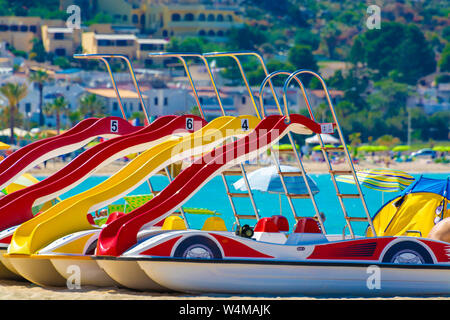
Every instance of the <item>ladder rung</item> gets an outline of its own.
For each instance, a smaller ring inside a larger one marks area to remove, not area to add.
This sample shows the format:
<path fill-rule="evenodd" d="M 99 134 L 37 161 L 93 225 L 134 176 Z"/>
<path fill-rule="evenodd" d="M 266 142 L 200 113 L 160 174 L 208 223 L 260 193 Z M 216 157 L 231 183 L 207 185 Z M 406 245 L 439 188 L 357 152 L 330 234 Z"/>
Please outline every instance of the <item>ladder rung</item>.
<path fill-rule="evenodd" d="M 359 194 L 337 194 L 338 197 L 345 198 L 359 198 L 362 196 Z"/>
<path fill-rule="evenodd" d="M 247 215 L 237 214 L 236 216 L 240 219 L 257 219 L 257 216 L 255 215 Z"/>
<path fill-rule="evenodd" d="M 295 216 L 295 220 L 297 220 L 297 221 L 303 218 L 311 218 L 318 222 L 320 220 L 315 216 L 307 217 L 299 216 Z"/>
<path fill-rule="evenodd" d="M 346 175 L 351 174 L 354 172 L 350 170 L 329 170 L 330 174 L 339 175 Z"/>
<path fill-rule="evenodd" d="M 241 198 L 247 197 L 251 196 L 247 193 L 233 193 L 229 192 L 228 195 L 232 197 L 239 197 Z"/>
<path fill-rule="evenodd" d="M 302 176 L 302 172 L 279 172 L 279 174 L 281 174 L 283 176 Z"/>
<path fill-rule="evenodd" d="M 324 147 L 323 150 L 327 152 L 339 152 L 344 151 L 344 148 L 342 147 Z"/>
<path fill-rule="evenodd" d="M 310 198 L 310 195 L 308 194 L 287 194 L 287 196 L 293 199 L 306 199 Z"/>
<path fill-rule="evenodd" d="M 364 217 L 348 217 L 346 218 L 348 221 L 363 222 L 367 222 L 368 220 L 368 218 Z"/>
<path fill-rule="evenodd" d="M 234 176 L 240 176 L 242 175 L 242 171 L 240 170 L 227 170 L 222 172 L 223 175 Z"/>

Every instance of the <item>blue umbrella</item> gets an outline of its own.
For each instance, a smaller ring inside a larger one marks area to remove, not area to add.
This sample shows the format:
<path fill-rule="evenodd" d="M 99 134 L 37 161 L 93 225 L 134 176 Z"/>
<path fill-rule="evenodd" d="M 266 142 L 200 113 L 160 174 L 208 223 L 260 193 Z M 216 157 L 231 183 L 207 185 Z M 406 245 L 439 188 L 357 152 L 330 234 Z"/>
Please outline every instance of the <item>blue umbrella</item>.
<path fill-rule="evenodd" d="M 280 214 L 281 212 L 281 193 L 285 192 L 276 166 L 272 166 L 268 167 L 264 167 L 247 174 L 249 185 L 252 190 L 258 190 L 263 192 L 278 193 L 280 197 Z M 285 176 L 284 180 L 287 189 L 290 194 L 307 194 L 308 192 L 303 176 Z M 234 188 L 241 191 L 247 191 L 247 190 L 243 177 L 233 184 Z M 307 179 L 313 195 L 319 192 L 317 185 L 308 175 Z M 298 168 L 290 166 L 281 165 L 280 168 L 281 172 L 301 172 Z"/>

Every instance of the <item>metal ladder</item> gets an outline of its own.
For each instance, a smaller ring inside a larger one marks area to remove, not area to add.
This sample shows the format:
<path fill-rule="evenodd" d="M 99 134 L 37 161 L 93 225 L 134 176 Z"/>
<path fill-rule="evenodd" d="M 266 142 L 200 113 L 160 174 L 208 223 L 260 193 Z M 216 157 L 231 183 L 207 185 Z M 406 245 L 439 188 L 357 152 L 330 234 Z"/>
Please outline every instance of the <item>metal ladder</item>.
<path fill-rule="evenodd" d="M 227 196 L 229 200 L 237 226 L 241 227 L 240 219 L 254 219 L 259 220 L 260 218 L 253 195 L 250 189 L 246 171 L 244 166 L 242 163 L 238 165 L 240 170 L 226 170 L 221 173 L 222 180 L 223 180 Z M 154 57 L 171 57 L 178 58 L 181 62 L 184 68 L 190 84 L 193 94 L 202 117 L 205 119 L 205 114 L 199 99 L 197 90 L 191 75 L 190 70 L 185 58 L 198 58 L 202 61 L 206 68 L 214 91 L 223 116 L 226 115 L 222 102 L 218 88 L 217 88 L 215 80 L 208 62 L 204 56 L 200 54 L 190 53 L 169 53 L 161 52 L 159 53 L 149 53 L 149 56 Z M 231 193 L 226 177 L 230 175 L 242 175 L 247 188 L 247 193 Z M 255 214 L 238 214 L 233 198 L 238 198 L 249 198 Z M 233 140 L 237 140 L 234 137 Z"/>
<path fill-rule="evenodd" d="M 74 54 L 74 58 L 79 59 L 98 60 L 102 61 L 105 65 L 111 79 L 112 83 L 121 112 L 124 119 L 127 119 L 123 106 L 119 91 L 116 84 L 113 74 L 112 70 L 109 63 L 108 58 L 112 59 L 115 58 L 120 59 L 125 61 L 131 76 L 132 80 L 140 101 L 141 107 L 144 113 L 147 123 L 150 123 L 150 118 L 148 114 L 146 106 L 143 98 L 137 81 L 136 76 L 131 63 L 127 56 L 120 54 Z M 154 188 L 149 178 L 147 182 L 150 192 L 154 197 L 158 195 L 160 191 L 156 191 Z M 185 216 L 185 212 L 181 206 L 179 209 L 185 223 L 187 229 L 189 225 Z M 166 166 L 164 169 L 170 183 L 173 180 L 167 167 Z"/>
<path fill-rule="evenodd" d="M 211 53 L 205 54 L 205 56 L 212 57 L 231 57 L 236 61 L 253 105 L 258 115 L 261 119 L 266 117 L 263 100 L 263 94 L 265 86 L 268 83 L 272 93 L 280 115 L 283 115 L 283 111 L 281 107 L 275 90 L 272 83 L 271 78 L 277 75 L 291 75 L 291 72 L 283 71 L 275 72 L 269 75 L 266 65 L 262 56 L 255 52 L 247 52 L 242 51 L 238 52 L 218 53 Z M 313 194 L 300 156 L 296 148 L 294 139 L 289 131 L 288 135 L 300 172 L 283 172 L 279 162 L 275 155 L 274 148 L 270 146 L 271 155 L 284 190 L 284 194 L 287 199 L 295 221 L 305 217 L 298 215 L 292 200 L 295 199 L 310 199 L 313 205 L 315 213 L 313 217 L 319 224 L 324 234 L 326 234 L 323 217 L 319 210 Z M 261 65 L 266 76 L 260 87 L 259 96 L 260 104 L 259 108 L 252 91 L 239 58 L 239 56 L 253 56 L 257 58 Z M 288 176 L 302 176 L 308 191 L 306 194 L 298 194 L 290 193 L 286 185 L 285 178 Z M 260 108 L 261 112 L 258 111 Z"/>
<path fill-rule="evenodd" d="M 286 110 L 287 110 L 287 89 L 292 79 L 297 78 L 297 75 L 305 74 L 309 74 L 318 78 L 321 83 L 327 99 L 328 105 L 332 115 L 334 123 L 332 124 L 337 130 L 341 146 L 337 147 L 326 147 L 324 144 L 320 134 L 318 134 L 319 142 L 334 188 L 346 222 L 346 226 L 349 230 L 351 238 L 356 238 L 352 226 L 351 222 L 368 222 L 374 236 L 376 236 L 376 232 L 363 194 L 357 176 L 356 172 L 341 129 L 324 80 L 319 74 L 309 70 L 297 70 L 290 75 L 285 82 L 283 89 L 283 98 Z M 344 174 L 349 174 L 354 178 L 357 191 L 357 193 L 348 194 L 340 192 L 336 179 L 336 175 L 342 175 Z M 350 216 L 344 202 L 345 199 L 360 199 L 365 213 L 365 217 Z M 332 152 L 343 152 L 345 157 L 348 168 L 347 170 L 334 170 L 328 154 Z M 297 79 L 300 86 L 311 118 L 315 121 L 314 115 L 312 111 L 308 96 L 302 83 Z M 345 228 L 344 226 L 343 234 L 343 238 L 345 238 Z"/>

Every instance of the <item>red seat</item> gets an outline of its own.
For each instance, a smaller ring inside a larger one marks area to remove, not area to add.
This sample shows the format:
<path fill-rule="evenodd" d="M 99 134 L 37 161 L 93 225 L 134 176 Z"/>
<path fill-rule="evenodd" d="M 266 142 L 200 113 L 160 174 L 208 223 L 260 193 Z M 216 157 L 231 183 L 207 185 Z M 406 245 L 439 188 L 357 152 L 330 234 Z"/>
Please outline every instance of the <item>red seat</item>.
<path fill-rule="evenodd" d="M 265 217 L 267 218 L 263 218 L 258 221 L 254 229 L 254 232 L 259 232 L 274 233 L 278 233 L 279 231 L 278 227 L 277 226 L 272 220 L 272 218 L 271 218 Z"/>
<path fill-rule="evenodd" d="M 312 218 L 300 218 L 297 223 L 295 228 L 294 233 L 322 233 L 322 232 L 317 222 L 317 221 Z"/>
<path fill-rule="evenodd" d="M 271 217 L 271 219 L 276 226 L 277 226 L 279 231 L 282 232 L 289 232 L 289 223 L 286 217 L 285 217 L 281 215 L 275 215 Z"/>

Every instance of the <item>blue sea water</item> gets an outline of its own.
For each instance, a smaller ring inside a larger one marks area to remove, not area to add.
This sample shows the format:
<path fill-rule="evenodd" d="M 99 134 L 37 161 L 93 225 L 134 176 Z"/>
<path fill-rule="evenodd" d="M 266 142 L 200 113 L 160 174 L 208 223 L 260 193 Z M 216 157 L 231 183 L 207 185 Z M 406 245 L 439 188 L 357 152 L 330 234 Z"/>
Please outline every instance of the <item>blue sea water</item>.
<path fill-rule="evenodd" d="M 325 226 L 326 232 L 330 234 L 342 234 L 345 221 L 329 174 L 309 174 L 316 183 L 320 191 L 315 197 L 320 211 L 324 213 L 326 217 Z M 230 231 L 234 221 L 230 203 L 226 194 L 221 176 L 212 179 L 183 206 L 194 208 L 205 208 L 218 212 Z M 259 214 L 263 217 L 280 214 L 280 199 L 278 194 L 267 193 L 254 190 L 254 197 Z M 362 188 L 369 211 L 372 216 L 377 212 L 384 202 L 388 201 L 396 196 L 400 192 L 382 192 L 363 187 Z M 96 186 L 107 179 L 107 176 L 91 176 L 73 189 L 60 196 L 62 200 Z M 309 199 L 295 199 L 293 202 L 298 216 L 310 216 L 314 215 L 313 205 Z M 364 212 L 360 199 L 345 199 L 345 204 L 350 216 L 364 217 Z M 249 198 L 234 198 L 235 204 L 239 214 L 252 214 L 253 210 Z M 187 218 L 191 228 L 201 228 L 209 215 L 187 214 Z M 294 223 L 293 215 L 286 197 L 281 195 L 281 213 L 288 218 L 291 228 Z M 155 190 L 162 190 L 168 183 L 167 176 L 157 175 L 150 178 Z M 132 195 L 149 194 L 148 184 L 145 182 L 128 194 Z M 356 187 L 352 184 L 338 183 L 341 193 L 356 193 Z M 363 235 L 367 226 L 365 222 L 353 222 L 355 234 Z M 432 178 L 446 178 L 450 173 L 428 173 L 423 175 Z M 232 176 L 227 178 L 230 189 L 234 189 L 232 184 L 240 178 Z M 255 224 L 254 220 L 243 220 L 242 223 Z M 117 203 L 125 203 L 124 199 L 114 202 Z M 416 179 L 421 175 L 413 175 Z"/>

